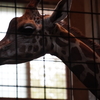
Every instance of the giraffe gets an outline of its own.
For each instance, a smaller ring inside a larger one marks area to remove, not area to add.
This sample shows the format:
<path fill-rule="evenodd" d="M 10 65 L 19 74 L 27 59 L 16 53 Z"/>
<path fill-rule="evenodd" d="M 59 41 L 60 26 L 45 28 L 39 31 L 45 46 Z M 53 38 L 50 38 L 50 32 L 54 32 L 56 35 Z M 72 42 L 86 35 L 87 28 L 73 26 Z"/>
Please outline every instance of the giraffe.
<path fill-rule="evenodd" d="M 60 0 L 51 16 L 44 16 L 39 14 L 37 7 L 40 0 L 31 0 L 27 7 L 27 8 L 24 14 L 20 17 L 16 17 L 12 19 L 9 25 L 6 35 L 2 41 L 0 41 L 0 65 L 7 64 L 16 64 L 26 62 L 37 58 L 47 53 L 54 55 L 61 59 L 63 63 L 65 63 L 67 66 L 90 91 L 100 100 L 100 57 L 98 52 L 93 50 L 90 42 L 89 45 L 85 44 L 82 40 L 77 38 L 71 33 L 70 28 L 67 30 L 59 24 L 57 23 L 60 21 L 64 19 L 68 14 L 69 9 L 70 11 L 71 2 L 73 1 L 69 0 Z"/>

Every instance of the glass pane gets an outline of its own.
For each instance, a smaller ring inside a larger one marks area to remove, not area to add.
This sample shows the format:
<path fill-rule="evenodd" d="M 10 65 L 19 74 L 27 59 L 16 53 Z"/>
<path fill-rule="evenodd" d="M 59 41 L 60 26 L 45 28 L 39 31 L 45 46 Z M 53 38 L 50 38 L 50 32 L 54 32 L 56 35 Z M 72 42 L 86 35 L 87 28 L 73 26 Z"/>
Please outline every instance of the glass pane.
<path fill-rule="evenodd" d="M 31 98 L 42 98 L 43 100 L 44 96 L 44 89 L 42 88 L 31 88 Z"/>
<path fill-rule="evenodd" d="M 43 62 L 41 61 L 37 62 L 39 61 L 32 61 L 30 62 L 31 70 L 30 68 L 31 80 L 31 86 L 44 86 L 44 79 L 43 74 L 44 76 L 43 66 Z M 33 83 L 35 84 L 32 84 Z"/>
<path fill-rule="evenodd" d="M 30 66 L 31 72 L 30 70 L 31 80 L 31 97 L 34 98 L 39 98 L 54 99 L 67 99 L 66 82 L 66 70 L 65 66 L 57 57 L 49 55 L 48 53 L 47 55 L 44 56 L 46 57 L 42 57 L 33 61 L 30 62 Z"/>
<path fill-rule="evenodd" d="M 47 61 L 45 61 L 45 66 L 46 66 L 45 70 L 46 78 L 45 76 L 46 82 L 46 86 L 51 87 L 66 87 L 66 82 L 65 73 L 66 75 L 65 70 L 65 66 L 58 58 L 50 56 L 51 55 L 46 55 L 45 58 Z M 51 60 L 52 61 L 49 60 L 50 58 Z"/>
<path fill-rule="evenodd" d="M 27 76 L 26 69 L 26 65 L 24 64 L 19 64 L 19 66 L 18 64 L 16 68 L 16 65 L 4 65 L 0 66 L 0 97 L 17 97 L 18 94 L 18 97 L 27 97 L 27 91 L 26 93 L 27 89 L 25 86 L 27 85 L 27 79 L 26 74 Z M 17 86 L 18 84 L 18 88 Z"/>
<path fill-rule="evenodd" d="M 52 99 L 65 99 L 66 100 L 66 89 L 46 89 L 46 94 L 47 98 Z"/>

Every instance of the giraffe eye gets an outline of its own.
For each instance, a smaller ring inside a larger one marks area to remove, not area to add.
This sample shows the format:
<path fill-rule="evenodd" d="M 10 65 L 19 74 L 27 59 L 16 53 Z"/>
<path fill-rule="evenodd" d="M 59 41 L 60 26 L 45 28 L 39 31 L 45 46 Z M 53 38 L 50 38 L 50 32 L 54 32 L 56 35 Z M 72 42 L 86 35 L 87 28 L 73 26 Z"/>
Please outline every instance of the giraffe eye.
<path fill-rule="evenodd" d="M 24 28 L 25 33 L 33 33 L 35 30 L 36 29 L 30 26 L 27 26 L 25 27 Z"/>

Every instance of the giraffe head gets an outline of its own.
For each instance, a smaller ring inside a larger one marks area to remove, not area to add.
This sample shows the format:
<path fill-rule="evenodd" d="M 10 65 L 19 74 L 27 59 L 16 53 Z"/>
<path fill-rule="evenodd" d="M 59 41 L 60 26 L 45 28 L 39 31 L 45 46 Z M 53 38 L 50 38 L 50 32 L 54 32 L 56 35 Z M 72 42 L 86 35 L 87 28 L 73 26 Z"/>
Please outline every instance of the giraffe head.
<path fill-rule="evenodd" d="M 46 37 L 44 39 L 45 30 L 49 36 L 50 35 L 51 35 L 49 31 L 52 30 L 55 24 L 60 21 L 66 17 L 71 4 L 71 0 L 60 0 L 60 1 L 57 5 L 54 12 L 49 16 L 45 16 L 40 14 L 37 9 L 38 3 L 41 1 L 39 0 L 31 0 L 26 9 L 25 13 L 20 17 L 16 17 L 11 20 L 7 31 L 6 35 L 3 40 L 0 41 L 0 64 L 12 64 L 26 62 L 41 56 L 45 54 L 43 50 L 43 42 L 46 41 L 45 45 L 47 43 L 48 47 L 48 49 L 51 44 L 52 43 L 48 43 Z M 48 39 L 50 39 L 49 37 Z"/>

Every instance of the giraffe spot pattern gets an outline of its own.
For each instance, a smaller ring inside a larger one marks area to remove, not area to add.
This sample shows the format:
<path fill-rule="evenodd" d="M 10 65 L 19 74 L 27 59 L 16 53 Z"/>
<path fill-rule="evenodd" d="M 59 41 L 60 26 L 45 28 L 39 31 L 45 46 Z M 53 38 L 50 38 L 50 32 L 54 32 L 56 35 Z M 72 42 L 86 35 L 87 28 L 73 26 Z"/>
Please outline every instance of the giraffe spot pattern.
<path fill-rule="evenodd" d="M 28 51 L 31 51 L 33 47 L 31 44 L 28 48 Z"/>
<path fill-rule="evenodd" d="M 36 39 L 39 39 L 41 37 L 38 35 L 37 34 Z"/>
<path fill-rule="evenodd" d="M 24 45 L 22 45 L 19 49 L 20 52 L 25 52 L 26 46 Z"/>
<path fill-rule="evenodd" d="M 43 33 L 46 35 L 48 35 L 48 33 L 46 32 Z"/>
<path fill-rule="evenodd" d="M 58 57 L 59 54 L 57 52 L 53 52 L 52 55 L 54 55 Z"/>
<path fill-rule="evenodd" d="M 64 47 L 68 45 L 67 44 L 58 38 L 56 38 L 56 42 L 60 47 Z"/>
<path fill-rule="evenodd" d="M 44 48 L 41 48 L 40 50 L 40 54 L 43 55 L 45 54 Z"/>
<path fill-rule="evenodd" d="M 47 45 L 47 40 L 45 36 L 44 38 L 40 38 L 39 42 L 41 46 L 46 45 Z"/>
<path fill-rule="evenodd" d="M 54 44 L 52 42 L 51 46 L 51 50 L 55 49 L 54 48 Z"/>
<path fill-rule="evenodd" d="M 94 58 L 94 54 L 91 50 L 90 52 L 90 49 L 86 48 L 86 46 L 84 44 L 80 43 L 80 47 L 85 56 L 91 58 L 97 59 L 96 55 Z"/>
<path fill-rule="evenodd" d="M 79 77 L 85 69 L 83 65 L 76 65 L 72 68 L 73 74 L 74 72 L 76 76 Z"/>
<path fill-rule="evenodd" d="M 88 73 L 87 74 L 87 75 L 83 83 L 89 88 L 94 89 L 92 88 L 97 88 L 98 87 L 98 83 L 96 78 L 94 74 L 94 77 L 92 74 Z"/>
<path fill-rule="evenodd" d="M 68 37 L 70 38 L 69 41 L 73 43 L 77 42 L 76 41 L 76 38 L 74 37 Z"/>
<path fill-rule="evenodd" d="M 60 51 L 65 55 L 66 55 L 66 51 L 62 50 Z"/>
<path fill-rule="evenodd" d="M 80 53 L 77 47 L 73 47 L 70 52 L 69 59 L 69 61 L 73 61 L 82 60 L 81 54 Z"/>
<path fill-rule="evenodd" d="M 65 37 L 63 38 L 72 43 L 74 43 L 76 42 L 76 38 L 74 37 L 69 33 L 60 32 L 61 36 L 63 35 Z"/>
<path fill-rule="evenodd" d="M 97 64 L 92 61 L 87 61 L 86 63 L 89 69 L 95 73 L 93 74 L 98 73 L 99 73 L 99 69 Z"/>
<path fill-rule="evenodd" d="M 62 38 L 70 42 L 75 43 L 76 42 L 76 38 L 69 32 L 66 32 L 64 28 L 60 26 L 56 26 L 55 29 L 56 30 L 52 33 L 56 34 L 55 33 L 59 36 L 64 36 Z M 58 28 L 60 28 L 61 32 L 59 32 Z"/>
<path fill-rule="evenodd" d="M 39 43 L 41 45 L 43 45 L 43 40 L 44 39 L 40 38 Z"/>
<path fill-rule="evenodd" d="M 26 58 L 30 58 L 34 55 L 30 54 L 26 54 L 25 56 Z"/>
<path fill-rule="evenodd" d="M 40 49 L 39 48 L 36 44 L 34 47 L 34 52 L 36 52 Z"/>
<path fill-rule="evenodd" d="M 35 23 L 39 24 L 40 22 L 40 17 L 34 17 Z"/>
<path fill-rule="evenodd" d="M 32 43 L 36 43 L 36 39 L 34 39 L 33 38 Z"/>

